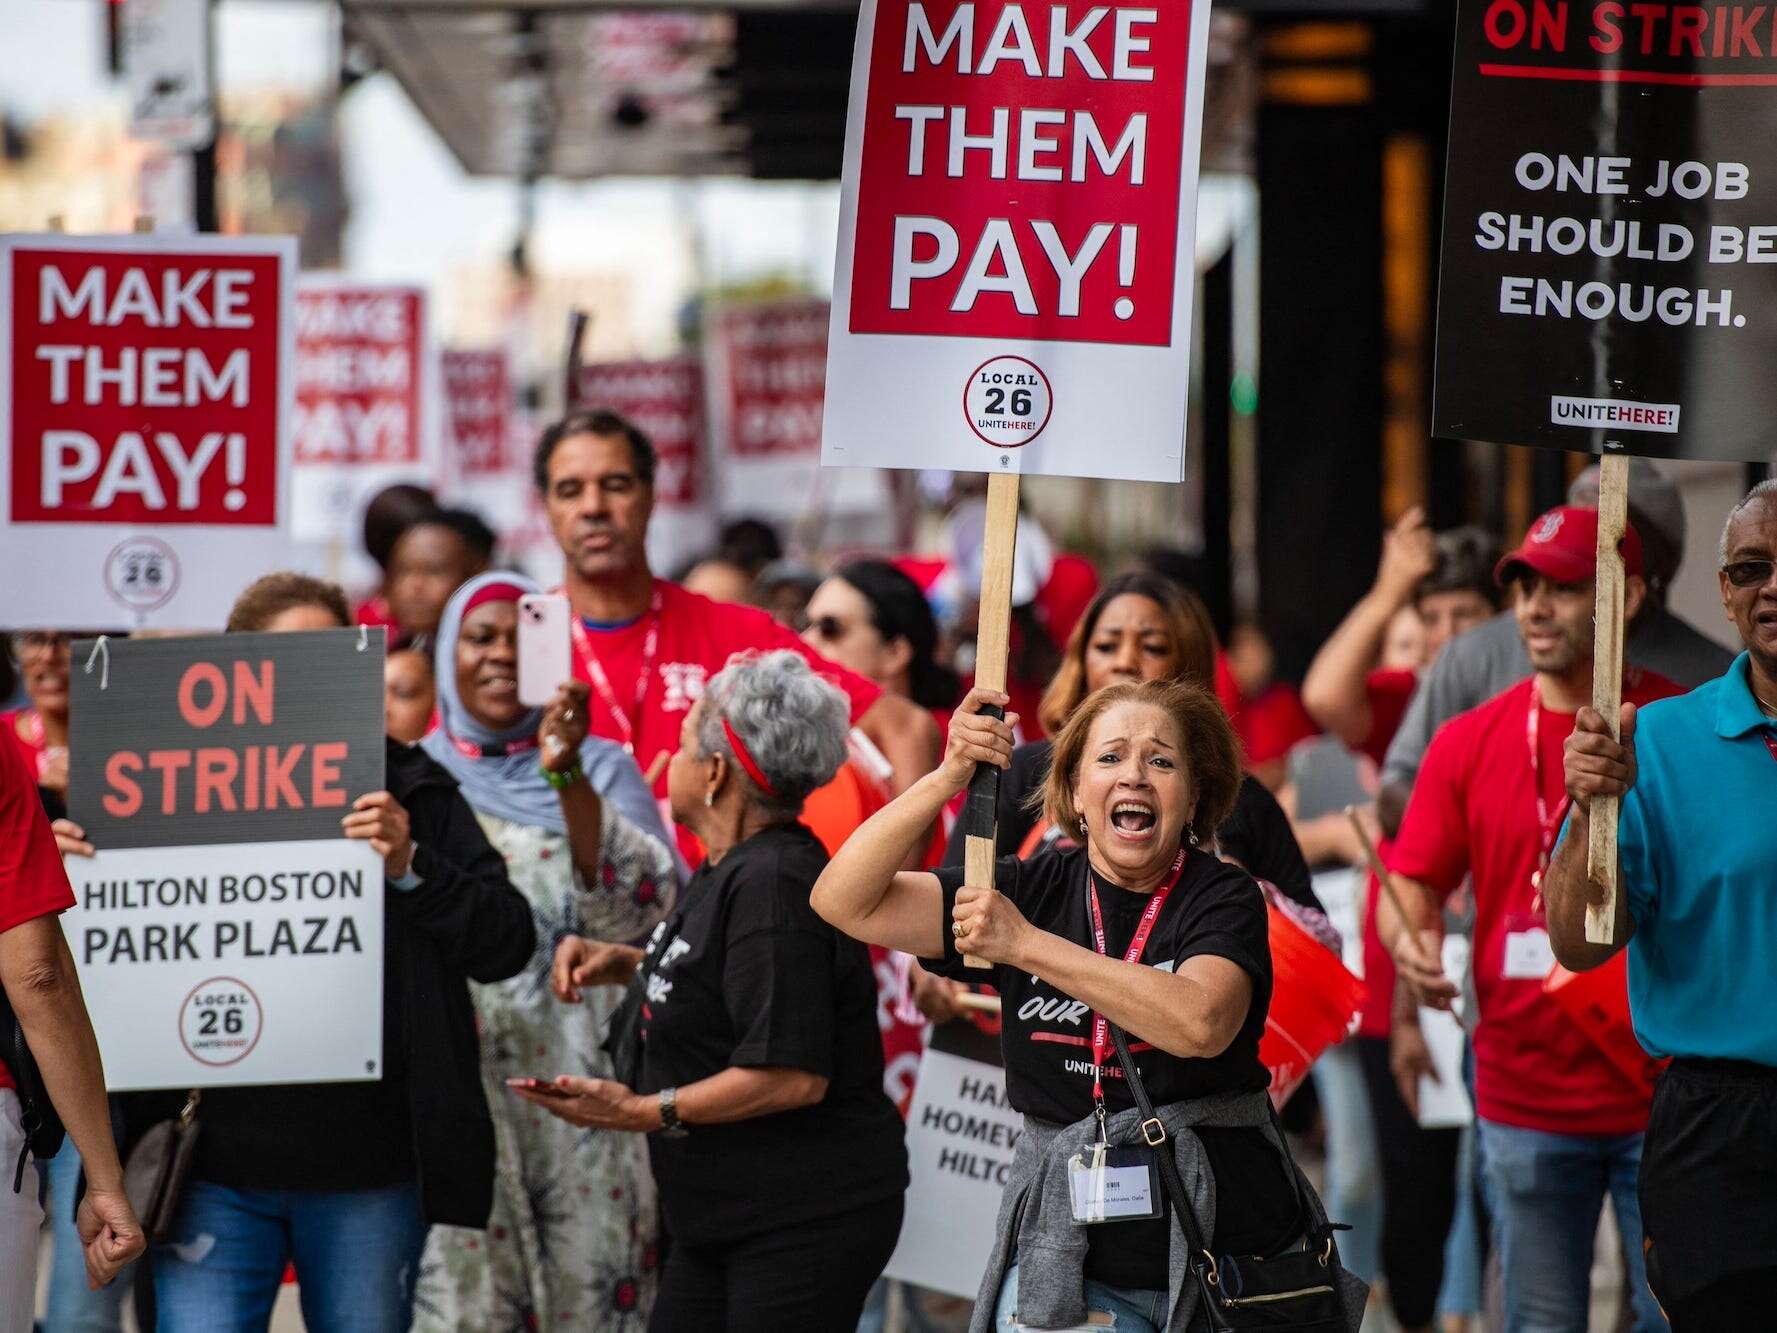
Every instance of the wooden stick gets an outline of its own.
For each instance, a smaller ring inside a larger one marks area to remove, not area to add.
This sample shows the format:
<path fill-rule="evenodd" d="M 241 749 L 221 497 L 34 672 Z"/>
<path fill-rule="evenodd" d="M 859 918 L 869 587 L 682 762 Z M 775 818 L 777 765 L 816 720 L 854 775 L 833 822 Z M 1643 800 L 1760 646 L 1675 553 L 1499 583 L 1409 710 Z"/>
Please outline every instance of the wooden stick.
<path fill-rule="evenodd" d="M 998 1015 L 1002 1014 L 1002 1005 L 1000 996 L 965 991 L 955 996 L 954 1002 L 959 1009 L 989 1014 Z"/>
<path fill-rule="evenodd" d="M 1019 476 L 1015 473 L 992 473 L 988 477 L 987 508 L 977 639 L 976 686 L 1005 693 L 1008 679 L 1011 600 L 1019 495 Z M 965 839 L 965 885 L 989 888 L 994 887 L 997 811 L 1001 774 L 999 767 L 979 764 L 970 784 L 962 817 Z M 989 968 L 989 962 L 965 955 L 967 967 Z"/>
<path fill-rule="evenodd" d="M 1595 598 L 1594 680 L 1592 703 L 1613 738 L 1618 737 L 1624 638 L 1624 569 L 1619 547 L 1627 522 L 1628 457 L 1619 453 L 1603 455 L 1600 466 Z M 1588 877 L 1604 888 L 1604 902 L 1587 906 L 1585 931 L 1588 943 L 1614 944 L 1618 889 L 1618 828 L 1620 797 L 1593 797 L 1589 810 Z"/>
<path fill-rule="evenodd" d="M 1360 841 L 1371 869 L 1377 878 L 1383 892 L 1406 928 L 1416 933 L 1419 929 L 1419 922 L 1408 913 L 1388 869 L 1382 862 L 1355 806 L 1347 806 L 1345 813 Z"/>

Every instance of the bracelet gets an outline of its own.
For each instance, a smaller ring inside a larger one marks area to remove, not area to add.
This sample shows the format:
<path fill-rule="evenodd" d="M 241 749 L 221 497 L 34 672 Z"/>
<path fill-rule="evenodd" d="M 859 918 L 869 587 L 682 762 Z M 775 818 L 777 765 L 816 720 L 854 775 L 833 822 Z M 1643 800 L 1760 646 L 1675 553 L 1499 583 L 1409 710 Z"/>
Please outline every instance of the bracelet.
<path fill-rule="evenodd" d="M 539 764 L 540 771 L 547 783 L 558 792 L 584 780 L 584 771 L 577 760 L 574 765 L 565 771 L 559 773 Z"/>

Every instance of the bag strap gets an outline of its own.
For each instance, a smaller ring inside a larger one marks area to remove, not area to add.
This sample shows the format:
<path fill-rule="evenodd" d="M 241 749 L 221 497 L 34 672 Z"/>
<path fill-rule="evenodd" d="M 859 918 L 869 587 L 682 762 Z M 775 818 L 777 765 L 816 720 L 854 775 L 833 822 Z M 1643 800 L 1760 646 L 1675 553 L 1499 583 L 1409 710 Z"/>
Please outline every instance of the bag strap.
<path fill-rule="evenodd" d="M 1192 1267 L 1197 1266 L 1198 1255 L 1214 1269 L 1214 1259 L 1204 1238 L 1170 1144 L 1167 1130 L 1156 1114 L 1129 1049 L 1126 1036 L 1118 1025 L 1107 1022 L 1124 1076 L 1142 1118 L 1141 1130 L 1144 1141 L 1154 1149 L 1164 1192 L 1173 1204 L 1172 1212 L 1190 1251 Z"/>

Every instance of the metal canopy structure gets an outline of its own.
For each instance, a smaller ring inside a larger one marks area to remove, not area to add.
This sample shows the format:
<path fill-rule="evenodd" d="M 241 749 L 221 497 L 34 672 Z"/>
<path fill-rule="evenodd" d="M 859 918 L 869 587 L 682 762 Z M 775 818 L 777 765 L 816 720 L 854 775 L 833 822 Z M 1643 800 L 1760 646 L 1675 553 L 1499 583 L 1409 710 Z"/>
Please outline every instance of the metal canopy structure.
<path fill-rule="evenodd" d="M 470 174 L 581 179 L 620 175 L 661 176 L 742 175 L 765 178 L 826 178 L 838 175 L 856 5 L 809 4 L 788 0 L 741 0 L 721 8 L 656 4 L 511 0 L 492 6 L 485 0 L 342 0 L 347 32 L 391 72 Z"/>

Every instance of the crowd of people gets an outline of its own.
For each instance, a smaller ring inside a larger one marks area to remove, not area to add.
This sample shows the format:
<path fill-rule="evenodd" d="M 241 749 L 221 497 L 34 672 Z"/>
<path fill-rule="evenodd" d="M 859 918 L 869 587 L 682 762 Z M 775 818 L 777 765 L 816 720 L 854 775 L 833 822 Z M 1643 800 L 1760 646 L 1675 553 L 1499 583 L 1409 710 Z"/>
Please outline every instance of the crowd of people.
<path fill-rule="evenodd" d="M 1219 624 L 1169 553 L 1106 571 L 1023 537 L 1008 688 L 975 687 L 970 541 L 938 558 L 852 551 L 822 570 L 786 557 L 764 524 L 742 523 L 673 581 L 648 564 L 655 456 L 646 434 L 612 411 L 587 410 L 550 425 L 535 448 L 535 482 L 563 559 L 572 669 L 543 707 L 520 702 L 520 601 L 544 589 L 501 567 L 497 537 L 476 515 L 403 485 L 371 502 L 363 539 L 383 578 L 356 607 L 330 582 L 272 571 L 242 589 L 227 631 L 289 633 L 376 625 L 385 629 L 386 790 L 356 794 L 339 827 L 384 863 L 384 1071 L 373 1081 L 110 1095 L 57 914 L 74 902 L 60 859 L 96 852 L 67 807 L 71 627 L 19 629 L 10 641 L 24 702 L 0 719 L 0 981 L 29 1048 L 1 1045 L 0 1160 L 20 1163 L 19 1189 L 0 1193 L 0 1323 L 29 1327 L 47 1204 L 49 1332 L 120 1329 L 131 1292 L 140 1328 L 264 1330 L 289 1269 L 310 1330 L 833 1330 L 881 1327 L 910 1175 L 902 1118 L 928 1024 L 976 1021 L 991 989 L 1007 1102 L 1024 1120 L 970 1328 L 1203 1329 L 1263 1306 L 1301 1329 L 1357 1329 L 1370 1281 L 1403 1330 L 1463 1327 L 1483 1315 L 1513 1333 L 1585 1329 L 1606 1201 L 1623 1328 L 1759 1329 L 1777 1251 L 1777 1034 L 1756 989 L 1777 948 L 1777 731 L 1777 483 L 1759 485 L 1724 519 L 1718 576 L 1737 656 L 1666 606 L 1686 541 L 1682 499 L 1653 464 L 1631 469 L 1621 717 L 1592 712 L 1596 471 L 1500 554 L 1480 529 L 1433 533 L 1414 510 L 1388 532 L 1377 576 L 1294 688 L 1277 680 L 1255 626 Z M 1279 919 L 1349 960 L 1365 979 L 1362 1013 L 1279 1116 L 1261 1047 L 1275 996 L 1297 982 L 1272 956 Z M 168 1123 L 197 1127 L 176 1208 L 152 1239 L 132 1211 L 124 1163 Z M 1590 943 L 1585 916 L 1604 900 L 1586 860 L 1593 800 L 1622 800 L 1616 942 Z M 1000 768 L 992 885 L 968 882 L 964 795 L 979 765 Z M 39 1078 L 70 1144 L 32 1163 L 24 1110 Z M 1473 1124 L 1421 1123 L 1421 1093 L 1438 1078 L 1466 1084 Z M 1562 995 L 1575 973 L 1599 978 L 1605 1035 Z M 1427 1031 L 1439 1009 L 1461 1014 L 1458 1064 L 1439 1063 Z M 905 1327 L 940 1327 L 941 1301 L 897 1286 Z M 1296 1156 L 1324 1151 L 1324 1201 Z M 962 497 L 954 530 L 968 534 L 980 499 Z"/>

